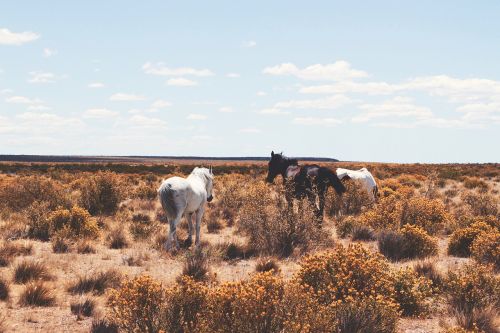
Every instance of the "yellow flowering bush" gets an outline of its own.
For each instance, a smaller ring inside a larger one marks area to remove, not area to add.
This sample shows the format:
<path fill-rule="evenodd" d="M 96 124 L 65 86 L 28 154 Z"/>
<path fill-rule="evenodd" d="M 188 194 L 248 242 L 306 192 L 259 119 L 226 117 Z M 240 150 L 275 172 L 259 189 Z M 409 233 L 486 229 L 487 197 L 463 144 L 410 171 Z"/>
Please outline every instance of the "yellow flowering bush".
<path fill-rule="evenodd" d="M 430 308 L 429 299 L 432 295 L 432 282 L 427 278 L 418 276 L 412 268 L 404 268 L 395 272 L 393 275 L 395 291 L 395 298 L 401 309 L 403 315 L 408 316 L 424 315 L 428 313 Z"/>
<path fill-rule="evenodd" d="M 353 244 L 346 248 L 341 245 L 337 246 L 333 251 L 313 255 L 305 258 L 301 264 L 301 268 L 297 274 L 297 277 L 301 284 L 311 287 L 319 302 L 323 304 L 328 304 L 366 297 L 378 297 L 382 296 L 392 300 L 394 296 L 394 288 L 392 282 L 388 263 L 381 254 L 371 252 L 359 244 Z"/>
<path fill-rule="evenodd" d="M 359 221 L 363 224 L 368 225 L 376 230 L 387 229 L 392 229 L 394 230 L 399 228 L 399 223 L 401 216 L 401 203 L 399 199 L 395 196 L 388 196 L 380 199 L 376 206 L 372 209 L 365 212 L 359 216 Z"/>
<path fill-rule="evenodd" d="M 472 257 L 481 263 L 494 265 L 495 269 L 500 272 L 500 233 L 496 230 L 490 230 L 492 231 L 483 232 L 478 235 L 473 242 L 471 247 L 471 251 Z"/>
<path fill-rule="evenodd" d="M 96 220 L 84 209 L 75 205 L 70 210 L 64 209 L 59 209 L 50 213 L 48 220 L 50 225 L 50 231 L 51 235 L 56 234 L 56 233 L 65 237 L 82 237 L 95 238 L 99 236 L 99 229 Z"/>
<path fill-rule="evenodd" d="M 468 227 L 457 229 L 451 236 L 448 245 L 448 254 L 460 257 L 467 257 L 471 255 L 471 246 L 474 241 L 481 233 L 486 232 L 493 232 L 493 228 L 487 224 L 483 222 L 476 222 Z"/>
<path fill-rule="evenodd" d="M 436 239 L 428 234 L 425 230 L 417 226 L 406 224 L 399 231 L 402 235 L 404 239 L 405 243 L 404 249 L 402 250 L 407 258 L 423 258 L 431 256 L 436 255 L 438 251 L 438 243 Z"/>
<path fill-rule="evenodd" d="M 424 197 L 412 197 L 402 204 L 401 220 L 400 225 L 409 224 L 419 226 L 432 235 L 443 229 L 450 222 L 451 218 L 445 208 L 444 204 L 439 199 L 428 199 Z"/>

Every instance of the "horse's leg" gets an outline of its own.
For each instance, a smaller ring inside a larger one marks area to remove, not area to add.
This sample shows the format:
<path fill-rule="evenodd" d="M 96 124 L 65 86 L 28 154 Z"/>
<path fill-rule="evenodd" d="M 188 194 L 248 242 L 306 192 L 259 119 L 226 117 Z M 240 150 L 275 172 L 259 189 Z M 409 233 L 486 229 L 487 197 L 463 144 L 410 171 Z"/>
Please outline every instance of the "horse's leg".
<path fill-rule="evenodd" d="M 197 210 L 196 215 L 196 233 L 195 244 L 198 248 L 200 245 L 200 232 L 201 222 L 204 211 L 204 207 L 203 205 Z"/>
<path fill-rule="evenodd" d="M 169 220 L 170 224 L 170 231 L 166 242 L 165 245 L 166 250 L 168 251 L 170 250 L 172 246 L 172 242 L 175 241 L 175 245 L 178 250 L 180 247 L 177 237 L 176 230 L 176 228 L 182 217 L 182 213 L 177 213 L 177 214 L 174 219 Z"/>
<path fill-rule="evenodd" d="M 324 211 L 325 201 L 325 191 L 324 189 L 320 189 L 319 193 L 318 191 L 319 205 L 319 210 L 318 212 L 320 221 L 322 224 Z"/>
<path fill-rule="evenodd" d="M 187 244 L 189 247 L 192 243 L 192 238 L 193 230 L 192 219 L 193 213 L 189 213 L 185 215 L 188 223 L 188 237 Z"/>

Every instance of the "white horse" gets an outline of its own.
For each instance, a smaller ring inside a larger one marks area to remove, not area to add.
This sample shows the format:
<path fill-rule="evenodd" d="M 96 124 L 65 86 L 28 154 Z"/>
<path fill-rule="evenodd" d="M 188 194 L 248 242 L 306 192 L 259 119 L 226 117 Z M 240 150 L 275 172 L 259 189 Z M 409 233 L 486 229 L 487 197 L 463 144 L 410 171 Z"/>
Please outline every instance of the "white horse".
<path fill-rule="evenodd" d="M 378 193 L 378 188 L 375 180 L 372 174 L 365 168 L 357 170 L 352 170 L 340 168 L 336 168 L 337 177 L 343 181 L 346 180 L 351 179 L 358 183 L 366 190 L 373 200 L 376 200 Z"/>
<path fill-rule="evenodd" d="M 188 240 L 191 245 L 192 239 L 192 217 L 194 213 L 196 217 L 196 238 L 195 242 L 196 246 L 200 246 L 200 226 L 206 202 L 212 201 L 213 176 L 212 169 L 195 167 L 191 173 L 187 178 L 177 177 L 173 177 L 169 178 L 163 182 L 158 190 L 160 200 L 163 208 L 166 213 L 170 228 L 169 234 L 165 246 L 167 251 L 171 249 L 174 239 L 177 250 L 180 248 L 176 233 L 176 228 L 184 214 L 188 222 L 189 238 Z"/>

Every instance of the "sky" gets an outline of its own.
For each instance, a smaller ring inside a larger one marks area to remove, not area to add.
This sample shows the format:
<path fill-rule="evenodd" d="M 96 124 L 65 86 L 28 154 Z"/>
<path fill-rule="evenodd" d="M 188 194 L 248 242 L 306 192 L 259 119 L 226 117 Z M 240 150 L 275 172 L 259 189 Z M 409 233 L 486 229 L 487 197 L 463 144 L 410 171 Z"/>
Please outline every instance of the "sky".
<path fill-rule="evenodd" d="M 447 162 L 500 162 L 500 1 L 494 1 L 165 1 L 16 1 L 0 2 L 0 154 L 207 156 L 268 156 L 273 149 L 291 156 L 330 157 L 353 161 L 442 163 Z"/>

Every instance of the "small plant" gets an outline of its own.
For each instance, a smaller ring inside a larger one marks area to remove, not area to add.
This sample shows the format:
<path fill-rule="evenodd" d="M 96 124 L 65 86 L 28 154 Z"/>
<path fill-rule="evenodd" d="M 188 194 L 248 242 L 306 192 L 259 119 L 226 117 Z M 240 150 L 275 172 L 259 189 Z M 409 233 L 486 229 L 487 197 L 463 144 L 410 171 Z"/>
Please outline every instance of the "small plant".
<path fill-rule="evenodd" d="M 70 210 L 64 209 L 60 209 L 53 212 L 49 215 L 50 230 L 50 234 L 53 235 L 57 234 L 61 237 L 68 238 L 97 238 L 99 235 L 99 230 L 96 219 L 91 217 L 88 211 L 80 207 L 74 206 Z"/>
<path fill-rule="evenodd" d="M 78 254 L 89 254 L 96 253 L 96 250 L 92 243 L 89 242 L 84 240 L 78 243 L 76 249 Z"/>
<path fill-rule="evenodd" d="M 107 241 L 111 249 L 120 249 L 125 248 L 129 246 L 129 243 L 126 235 L 123 229 L 117 228 L 116 228 L 110 232 L 107 237 Z"/>
<path fill-rule="evenodd" d="M 118 326 L 114 323 L 111 322 L 106 319 L 93 319 L 90 331 L 92 333 L 118 333 Z"/>
<path fill-rule="evenodd" d="M 203 252 L 201 248 L 196 248 L 193 252 L 186 255 L 186 261 L 183 268 L 182 276 L 187 276 L 191 277 L 195 281 L 205 281 L 210 278 L 209 271 L 209 265 L 208 258 L 207 254 Z"/>
<path fill-rule="evenodd" d="M 363 225 L 358 225 L 353 227 L 351 239 L 354 241 L 372 241 L 376 239 L 375 233 L 371 227 Z"/>
<path fill-rule="evenodd" d="M 280 270 L 279 265 L 275 259 L 271 258 L 260 258 L 257 262 L 255 268 L 256 272 L 266 272 L 271 271 L 275 273 L 276 274 L 280 272 Z"/>
<path fill-rule="evenodd" d="M 391 230 L 387 230 L 379 233 L 378 240 L 378 248 L 380 252 L 386 257 L 392 261 L 397 261 L 403 259 L 405 256 L 403 251 L 402 251 L 405 247 L 405 240 L 404 236 L 400 233 L 396 231 Z"/>
<path fill-rule="evenodd" d="M 9 295 L 9 286 L 7 282 L 1 278 L 0 279 L 0 301 L 4 301 L 8 299 Z"/>
<path fill-rule="evenodd" d="M 492 264 L 496 271 L 500 271 L 500 232 L 495 230 L 490 230 L 492 231 L 480 233 L 475 239 L 472 244 L 471 249 L 472 257 L 481 263 L 486 264 Z"/>
<path fill-rule="evenodd" d="M 488 233 L 493 231 L 490 226 L 483 222 L 476 222 L 469 226 L 464 228 L 458 229 L 451 235 L 448 246 L 448 254 L 460 257 L 469 257 L 471 254 L 471 246 L 474 241 L 481 233 L 486 232 Z"/>
<path fill-rule="evenodd" d="M 113 172 L 103 172 L 101 171 L 83 180 L 80 185 L 80 205 L 83 207 L 93 215 L 100 215 L 98 214 L 109 215 L 113 214 L 118 210 L 118 206 L 122 198 L 122 191 L 118 177 Z"/>
<path fill-rule="evenodd" d="M 352 233 L 354 228 L 358 226 L 362 225 L 356 218 L 351 216 L 346 216 L 348 217 L 343 217 L 339 218 L 336 222 L 336 233 L 339 238 L 345 238 L 349 237 Z"/>
<path fill-rule="evenodd" d="M 31 244 L 27 245 L 18 243 L 10 242 L 5 242 L 0 248 L 0 267 L 4 267 L 8 266 L 12 258 L 16 256 L 27 255 L 31 254 L 33 248 Z"/>
<path fill-rule="evenodd" d="M 207 226 L 207 231 L 210 233 L 218 233 L 223 227 L 222 221 L 217 218 L 217 217 L 213 217 L 208 219 L 206 224 Z"/>
<path fill-rule="evenodd" d="M 132 222 L 129 228 L 130 232 L 135 239 L 143 239 L 149 237 L 158 227 L 157 223 L 152 221 L 149 215 L 141 213 L 137 213 L 132 216 Z"/>
<path fill-rule="evenodd" d="M 14 281 L 17 283 L 25 283 L 32 280 L 49 280 L 52 278 L 47 269 L 46 266 L 39 262 L 30 261 L 24 260 L 17 264 L 17 265 L 14 269 Z"/>
<path fill-rule="evenodd" d="M 392 261 L 396 261 L 404 259 L 423 258 L 437 254 L 437 240 L 428 235 L 424 230 L 419 227 L 410 225 L 406 225 L 399 231 L 386 231 L 380 233 L 378 241 L 379 251 Z"/>
<path fill-rule="evenodd" d="M 54 305 L 56 300 L 54 296 L 49 287 L 42 282 L 38 281 L 27 285 L 21 294 L 19 298 L 19 304 L 22 306 L 50 306 Z"/>
<path fill-rule="evenodd" d="M 72 313 L 78 316 L 78 318 L 81 318 L 82 316 L 87 317 L 91 317 L 94 312 L 95 307 L 95 303 L 94 300 L 88 298 L 86 299 L 78 302 L 74 302 L 70 304 L 70 308 Z"/>
<path fill-rule="evenodd" d="M 52 249 L 54 253 L 65 253 L 69 252 L 69 246 L 67 241 L 65 238 L 58 236 L 55 237 L 54 236 L 51 242 L 52 242 Z"/>
<path fill-rule="evenodd" d="M 420 276 L 424 277 L 432 281 L 433 287 L 438 289 L 442 289 L 444 281 L 442 274 L 438 271 L 433 262 L 428 260 L 418 262 L 413 266 L 413 270 Z"/>
<path fill-rule="evenodd" d="M 121 275 L 117 271 L 113 270 L 109 270 L 104 272 L 100 272 L 89 277 L 79 277 L 77 281 L 72 284 L 68 289 L 69 292 L 73 294 L 79 294 L 91 292 L 95 294 L 99 295 L 103 294 L 106 289 L 115 287 L 119 285 L 121 279 Z"/>
<path fill-rule="evenodd" d="M 429 313 L 429 297 L 432 296 L 432 282 L 426 278 L 418 276 L 411 268 L 405 268 L 407 269 L 402 269 L 394 273 L 395 300 L 397 301 L 404 316 L 415 316 Z"/>
<path fill-rule="evenodd" d="M 228 261 L 243 259 L 251 257 L 254 253 L 245 246 L 234 242 L 227 242 L 223 243 L 220 243 L 215 246 L 215 251 L 220 254 L 223 260 Z"/>

